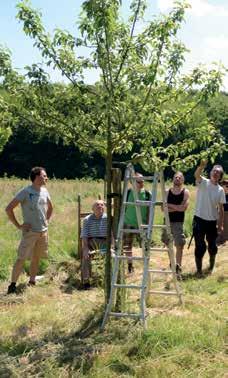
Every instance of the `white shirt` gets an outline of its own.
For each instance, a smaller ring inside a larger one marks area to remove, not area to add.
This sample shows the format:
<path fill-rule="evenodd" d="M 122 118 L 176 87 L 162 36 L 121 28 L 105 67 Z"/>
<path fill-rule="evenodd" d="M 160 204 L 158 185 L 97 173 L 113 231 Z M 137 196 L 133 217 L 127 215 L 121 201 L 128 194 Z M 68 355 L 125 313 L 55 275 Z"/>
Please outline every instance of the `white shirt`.
<path fill-rule="evenodd" d="M 205 178 L 206 177 L 201 177 L 201 180 L 197 184 L 198 189 L 197 194 L 196 202 L 195 215 L 205 220 L 218 220 L 218 210 L 219 204 L 223 204 L 226 202 L 225 195 L 223 188 L 218 184 L 213 184 L 210 180 Z"/>

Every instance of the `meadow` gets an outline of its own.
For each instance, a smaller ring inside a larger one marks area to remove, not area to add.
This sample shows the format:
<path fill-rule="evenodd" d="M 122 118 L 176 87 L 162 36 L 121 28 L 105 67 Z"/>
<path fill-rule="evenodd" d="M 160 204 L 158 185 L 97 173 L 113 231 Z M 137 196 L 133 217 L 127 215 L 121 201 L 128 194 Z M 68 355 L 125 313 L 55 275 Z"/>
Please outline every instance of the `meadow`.
<path fill-rule="evenodd" d="M 2 197 L 0 213 L 0 241 L 1 245 L 0 266 L 0 377 L 105 377 L 159 377 L 211 377 L 221 378 L 228 377 L 227 344 L 227 309 L 228 246 L 220 246 L 215 270 L 211 276 L 205 275 L 203 279 L 195 279 L 194 271 L 193 245 L 184 252 L 183 266 L 184 274 L 181 284 L 184 295 L 184 304 L 179 306 L 176 298 L 162 297 L 150 298 L 148 305 L 149 316 L 147 329 L 143 330 L 140 324 L 127 319 L 109 321 L 103 333 L 99 329 L 103 313 L 104 296 L 101 284 L 88 291 L 79 290 L 79 263 L 77 259 L 77 196 L 81 192 L 83 212 L 90 210 L 93 200 L 103 193 L 103 183 L 87 180 L 50 180 L 48 186 L 54 205 L 54 213 L 49 228 L 50 243 L 49 252 L 50 256 L 49 261 L 41 264 L 39 274 L 43 276 L 35 288 L 26 286 L 27 280 L 26 269 L 20 280 L 20 294 L 11 296 L 5 295 L 12 266 L 20 234 L 7 219 L 4 209 L 15 193 L 29 181 L 5 178 L 0 180 Z M 186 217 L 185 227 L 188 238 L 191 234 L 192 210 L 194 206 L 195 192 L 194 187 L 189 187 L 191 194 L 191 202 Z M 129 279 L 133 282 L 140 277 L 140 266 L 137 264 L 135 272 Z M 138 302 L 136 298 L 129 295 L 127 299 L 131 306 L 136 306 Z M 156 263 L 167 264 L 164 256 L 155 256 Z M 156 244 L 160 244 L 160 238 L 157 233 L 153 238 Z M 162 220 L 162 215 L 160 211 L 156 216 L 158 224 Z M 205 257 L 205 268 L 209 258 Z M 139 253 L 139 249 L 135 247 L 135 253 Z M 20 216 L 19 209 L 16 215 Z"/>

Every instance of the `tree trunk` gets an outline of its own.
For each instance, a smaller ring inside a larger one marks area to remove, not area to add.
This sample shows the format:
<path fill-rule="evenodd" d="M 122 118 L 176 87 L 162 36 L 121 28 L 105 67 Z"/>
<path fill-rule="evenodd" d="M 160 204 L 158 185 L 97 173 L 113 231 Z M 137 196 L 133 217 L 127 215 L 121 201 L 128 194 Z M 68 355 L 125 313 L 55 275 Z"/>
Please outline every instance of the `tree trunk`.
<path fill-rule="evenodd" d="M 109 299 L 111 286 L 111 271 L 112 267 L 111 262 L 111 253 L 112 231 L 112 204 L 111 191 L 112 177 L 111 173 L 112 167 L 112 159 L 111 136 L 111 122 L 109 117 L 108 121 L 109 125 L 108 129 L 107 144 L 106 169 L 107 187 L 107 196 L 106 200 L 107 206 L 107 224 L 108 222 L 107 231 L 107 249 L 105 265 L 105 304 L 107 304 Z"/>

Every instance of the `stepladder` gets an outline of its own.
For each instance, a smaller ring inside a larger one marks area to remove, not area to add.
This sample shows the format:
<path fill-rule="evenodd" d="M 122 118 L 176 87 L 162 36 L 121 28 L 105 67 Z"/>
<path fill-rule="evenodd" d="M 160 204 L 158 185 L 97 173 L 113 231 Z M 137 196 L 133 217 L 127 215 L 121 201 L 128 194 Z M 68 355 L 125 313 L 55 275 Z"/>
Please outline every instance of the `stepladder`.
<path fill-rule="evenodd" d="M 109 317 L 129 317 L 142 322 L 144 327 L 147 325 L 146 320 L 148 315 L 147 306 L 148 300 L 150 296 L 177 296 L 180 304 L 182 303 L 182 294 L 180 284 L 177 279 L 176 268 L 172 236 L 170 226 L 163 171 L 156 172 L 151 176 L 143 176 L 136 173 L 134 169 L 133 165 L 129 164 L 126 169 L 124 178 L 123 189 L 122 203 L 115 246 L 115 252 L 113 255 L 113 266 L 110 295 L 105 311 L 101 328 L 103 330 Z M 114 308 L 116 297 L 118 290 L 134 291 L 137 295 L 133 296 L 133 301 L 137 308 L 132 311 L 131 308 L 118 310 Z M 119 283 L 119 274 L 121 267 L 127 262 L 139 264 L 141 268 L 139 274 L 133 273 L 130 279 Z M 138 254 L 129 256 L 124 247 L 124 241 L 128 235 L 133 235 L 138 237 L 140 244 L 140 249 Z M 153 256 L 158 253 L 161 254 L 167 253 L 169 263 L 168 268 L 154 267 L 153 260 Z M 153 238 L 156 228 L 167 234 L 167 241 L 166 245 L 162 247 L 154 245 Z M 141 191 L 137 185 L 138 180 L 146 181 L 150 188 L 150 197 L 142 200 Z M 135 215 L 137 226 L 129 227 L 126 223 L 126 216 L 129 206 Z M 153 276 L 164 276 L 165 289 L 158 289 L 153 287 L 152 280 Z M 164 222 L 156 223 L 155 212 L 156 207 L 162 208 Z M 172 281 L 173 290 L 167 289 L 167 282 L 169 285 Z M 131 197 L 129 197 L 129 184 L 131 187 Z M 168 282 L 168 277 L 171 277 Z"/>

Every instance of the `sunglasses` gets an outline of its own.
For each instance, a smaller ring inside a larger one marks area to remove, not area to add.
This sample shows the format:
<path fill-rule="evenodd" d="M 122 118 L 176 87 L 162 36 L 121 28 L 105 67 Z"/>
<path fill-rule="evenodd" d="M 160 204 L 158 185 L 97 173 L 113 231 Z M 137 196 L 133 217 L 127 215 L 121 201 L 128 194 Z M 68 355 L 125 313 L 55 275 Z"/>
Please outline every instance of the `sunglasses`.
<path fill-rule="evenodd" d="M 143 180 L 137 181 L 136 179 L 136 183 L 140 184 L 144 182 Z"/>

